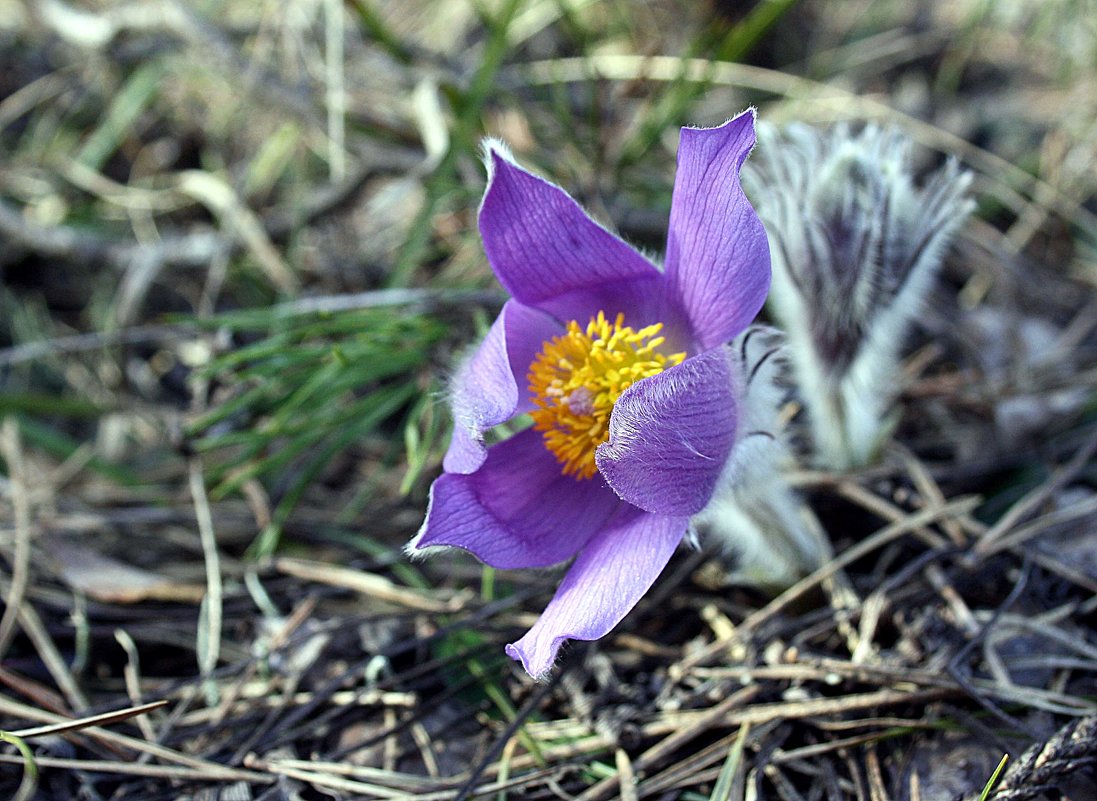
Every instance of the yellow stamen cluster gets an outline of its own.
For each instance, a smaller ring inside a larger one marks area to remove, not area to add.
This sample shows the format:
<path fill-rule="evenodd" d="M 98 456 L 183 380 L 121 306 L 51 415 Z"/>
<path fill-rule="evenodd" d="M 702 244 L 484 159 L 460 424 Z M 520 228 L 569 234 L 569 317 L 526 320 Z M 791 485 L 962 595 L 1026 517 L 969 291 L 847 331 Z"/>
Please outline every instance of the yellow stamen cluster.
<path fill-rule="evenodd" d="M 546 447 L 563 466 L 563 473 L 581 479 L 591 478 L 596 472 L 595 449 L 607 439 L 611 411 L 618 398 L 631 384 L 683 362 L 686 353 L 664 355 L 657 350 L 666 340 L 659 334 L 663 324 L 657 323 L 636 331 L 624 325 L 624 314 L 618 314 L 612 323 L 600 312 L 583 329 L 576 320 L 568 323 L 566 333 L 547 342 L 532 363 L 528 374 L 529 388 L 537 408 L 531 412 L 535 430 L 543 432 Z"/>

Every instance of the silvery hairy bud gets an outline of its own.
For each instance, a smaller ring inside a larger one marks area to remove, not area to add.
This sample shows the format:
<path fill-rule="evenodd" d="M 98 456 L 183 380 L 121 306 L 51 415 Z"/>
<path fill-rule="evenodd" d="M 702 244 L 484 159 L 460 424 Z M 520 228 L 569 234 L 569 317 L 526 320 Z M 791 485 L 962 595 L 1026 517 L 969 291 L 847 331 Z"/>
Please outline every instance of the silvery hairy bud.
<path fill-rule="evenodd" d="M 760 125 L 758 150 L 742 177 L 769 235 L 774 276 L 768 305 L 788 335 L 790 360 L 811 431 L 816 462 L 839 470 L 865 465 L 877 455 L 892 428 L 891 412 L 900 387 L 899 355 L 909 326 L 923 307 L 951 237 L 974 207 L 967 195 L 970 179 L 952 159 L 917 186 L 910 165 L 910 141 L 901 133 L 869 125 L 856 135 L 843 125 L 826 132 L 803 125 L 791 125 L 781 131 Z"/>

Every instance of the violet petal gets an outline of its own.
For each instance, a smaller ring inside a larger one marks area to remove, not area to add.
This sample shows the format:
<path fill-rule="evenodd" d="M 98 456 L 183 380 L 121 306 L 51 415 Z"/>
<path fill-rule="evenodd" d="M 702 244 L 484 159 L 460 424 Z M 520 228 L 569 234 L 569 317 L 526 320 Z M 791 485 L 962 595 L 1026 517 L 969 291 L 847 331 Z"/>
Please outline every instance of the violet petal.
<path fill-rule="evenodd" d="M 663 372 L 637 382 L 622 393 L 611 414 L 608 441 L 597 447 L 596 460 L 600 473 L 622 499 L 649 512 L 662 515 L 693 515 L 706 506 L 736 440 L 737 410 L 731 355 L 722 347 L 707 351 Z"/>
<path fill-rule="evenodd" d="M 755 143 L 754 110 L 748 110 L 721 126 L 712 129 L 682 128 L 670 217 L 665 268 L 672 290 L 688 317 L 696 340 L 704 350 L 729 341 L 752 321 L 764 303 L 770 282 L 770 257 L 766 231 L 740 186 L 739 171 Z"/>
<path fill-rule="evenodd" d="M 483 439 L 484 432 L 533 407 L 526 388 L 528 368 L 546 340 L 562 332 L 560 324 L 544 313 L 511 300 L 507 302 L 476 352 L 458 369 L 450 388 L 454 433 L 442 465 L 447 472 L 468 474 L 478 469 L 487 457 Z"/>
<path fill-rule="evenodd" d="M 519 660 L 530 675 L 539 678 L 549 671 L 563 642 L 568 639 L 593 640 L 602 637 L 617 625 L 647 591 L 664 568 L 687 530 L 688 518 L 651 515 L 623 506 L 622 513 L 607 527 L 590 540 L 569 569 L 554 597 L 533 627 L 518 642 L 506 646 L 506 652 L 514 659 Z"/>
<path fill-rule="evenodd" d="M 615 512 L 622 503 L 599 476 L 581 481 L 561 473 L 561 466 L 544 446 L 542 434 L 529 428 L 488 449 L 486 459 L 480 469 L 470 474 L 445 473 L 433 483 L 426 519 L 408 549 L 411 555 L 433 546 L 448 546 L 467 550 L 488 565 L 504 569 L 542 567 L 556 564 L 573 556 Z"/>
<path fill-rule="evenodd" d="M 643 325 L 653 321 L 659 310 L 650 307 L 656 299 L 662 304 L 662 274 L 641 254 L 593 220 L 564 190 L 522 169 L 495 150 L 489 151 L 489 183 L 480 210 L 479 223 L 485 251 L 499 282 L 517 301 L 547 311 L 563 320 L 587 320 L 601 310 L 612 318 L 619 311 L 631 311 L 629 325 Z"/>

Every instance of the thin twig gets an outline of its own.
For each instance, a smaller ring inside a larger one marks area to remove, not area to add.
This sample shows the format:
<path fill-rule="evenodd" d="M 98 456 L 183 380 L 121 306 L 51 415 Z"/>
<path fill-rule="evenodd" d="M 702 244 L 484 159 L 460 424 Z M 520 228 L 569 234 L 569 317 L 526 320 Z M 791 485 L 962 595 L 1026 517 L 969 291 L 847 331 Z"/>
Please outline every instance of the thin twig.
<path fill-rule="evenodd" d="M 90 702 L 78 684 L 67 662 L 62 656 L 57 646 L 53 641 L 45 625 L 33 605 L 24 602 L 19 608 L 19 624 L 33 645 L 43 664 L 66 698 L 72 710 L 82 712 L 90 707 Z"/>
<path fill-rule="evenodd" d="M 28 740 L 37 737 L 51 736 L 84 729 L 95 726 L 102 726 L 123 721 L 135 717 L 144 715 L 151 711 L 162 708 L 169 703 L 164 700 L 134 706 L 129 708 L 59 723 L 19 730 L 11 733 Z"/>
<path fill-rule="evenodd" d="M 0 453 L 7 465 L 11 498 L 15 521 L 14 553 L 12 559 L 12 577 L 5 603 L 5 609 L 0 622 L 0 660 L 4 656 L 14 637 L 19 614 L 29 582 L 31 543 L 32 533 L 30 503 L 27 490 L 27 479 L 17 421 L 12 417 L 6 417 L 0 427 Z"/>

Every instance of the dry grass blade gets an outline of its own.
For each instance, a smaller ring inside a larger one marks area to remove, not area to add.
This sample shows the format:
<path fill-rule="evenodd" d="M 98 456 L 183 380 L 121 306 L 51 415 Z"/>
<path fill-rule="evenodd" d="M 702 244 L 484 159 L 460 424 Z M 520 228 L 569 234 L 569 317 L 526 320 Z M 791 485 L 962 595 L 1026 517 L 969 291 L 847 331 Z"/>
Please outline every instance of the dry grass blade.
<path fill-rule="evenodd" d="M 888 706 L 937 700 L 958 692 L 942 688 L 907 692 L 896 690 L 882 690 L 870 693 L 845 695 L 840 697 L 757 705 L 741 712 L 728 715 L 726 721 L 729 725 L 738 723 L 759 725 L 778 719 L 794 719 L 847 713 Z"/>
<path fill-rule="evenodd" d="M 231 778 L 223 771 L 212 771 L 205 768 L 184 767 L 173 765 L 153 765 L 124 761 L 84 759 L 71 759 L 55 757 L 37 757 L 35 761 L 40 767 L 67 770 L 165 779 L 172 781 L 193 781 L 207 783 L 222 783 L 232 781 L 248 781 L 266 784 L 273 780 L 269 777 L 243 771 L 235 772 L 236 778 Z M 19 764 L 19 759 L 8 755 L 0 755 L 0 763 Z"/>
<path fill-rule="evenodd" d="M 17 423 L 13 417 L 5 417 L 0 428 L 0 454 L 8 466 L 10 490 L 15 520 L 15 538 L 12 559 L 12 577 L 5 600 L 5 608 L 0 621 L 0 659 L 6 653 L 16 632 L 16 624 L 28 585 L 31 539 L 32 535 L 30 505 L 21 443 Z"/>
<path fill-rule="evenodd" d="M 469 593 L 450 593 L 432 590 L 419 590 L 401 587 L 385 577 L 357 570 L 294 558 L 282 557 L 272 560 L 272 567 L 280 573 L 358 592 L 371 598 L 420 611 L 440 613 L 451 613 L 461 610 L 472 597 Z"/>
<path fill-rule="evenodd" d="M 262 760 L 253 758 L 246 761 L 249 767 L 297 779 L 317 787 L 339 791 L 360 793 L 375 798 L 427 801 L 453 801 L 460 793 L 460 787 L 468 778 L 462 775 L 438 779 L 431 779 L 378 768 L 360 767 L 337 763 L 324 763 L 282 759 Z M 471 787 L 469 797 L 477 797 L 514 790 L 560 776 L 562 771 L 557 768 L 532 770 L 513 778 L 475 784 Z M 367 778 L 373 781 L 362 781 Z"/>
<path fill-rule="evenodd" d="M 643 771 L 670 755 L 683 744 L 706 732 L 714 725 L 722 725 L 731 711 L 751 702 L 762 691 L 758 686 L 744 688 L 710 709 L 696 714 L 693 720 L 680 727 L 632 761 L 633 771 Z M 576 801 L 595 801 L 606 798 L 619 789 L 621 774 L 615 774 L 594 785 L 580 796 Z"/>
<path fill-rule="evenodd" d="M 151 743 L 93 725 L 88 727 L 80 726 L 81 734 L 136 753 L 145 754 L 168 762 L 203 771 L 210 780 L 269 782 L 268 777 L 249 771 L 226 767 L 203 759 L 192 757 L 161 745 Z M 26 719 L 43 721 L 46 725 L 69 727 L 73 722 L 60 716 L 37 709 L 0 695 L 0 714 Z"/>
<path fill-rule="evenodd" d="M 207 624 L 199 633 L 197 650 L 201 675 L 208 678 L 216 667 L 221 651 L 223 616 L 223 591 L 219 553 L 209 501 L 206 492 L 200 459 L 192 458 L 188 465 L 189 486 L 194 507 L 205 568 L 207 590 L 202 602 L 203 618 Z M 209 683 L 207 688 L 212 701 L 216 695 L 215 685 Z"/>
<path fill-rule="evenodd" d="M 728 801 L 743 798 L 744 794 L 744 780 L 745 774 L 743 756 L 745 745 L 750 732 L 750 724 L 744 724 L 730 749 L 715 786 L 710 797 L 710 801 Z"/>
<path fill-rule="evenodd" d="M 250 250 L 275 285 L 285 292 L 293 292 L 298 286 L 298 280 L 272 243 L 260 220 L 241 200 L 224 180 L 207 172 L 187 171 L 178 176 L 177 190 L 185 194 L 190 195 L 204 204 L 219 217 L 228 229 L 237 235 Z"/>
<path fill-rule="evenodd" d="M 120 345 L 168 344 L 177 342 L 190 336 L 192 329 L 187 326 L 154 326 L 138 326 L 116 330 L 57 337 L 42 342 L 28 342 L 0 349 L 0 368 L 12 366 L 66 354 L 98 350 L 105 347 Z"/>
<path fill-rule="evenodd" d="M 123 721 L 165 707 L 169 702 L 162 700 L 120 710 L 82 718 L 62 723 L 52 724 L 10 732 L 15 735 L 27 739 L 76 731 L 95 726 L 102 726 Z"/>
<path fill-rule="evenodd" d="M 834 659 L 813 660 L 806 657 L 796 664 L 746 666 L 732 665 L 693 669 L 692 675 L 703 678 L 733 678 L 741 682 L 756 681 L 819 681 L 825 684 L 834 684 L 839 677 L 844 677 L 863 683 L 892 686 L 896 683 L 929 687 L 943 687 L 952 686 L 950 680 L 937 672 L 895 666 L 862 664 Z"/>
<path fill-rule="evenodd" d="M 1035 510 L 1058 490 L 1065 486 L 1090 464 L 1097 449 L 1097 429 L 1091 434 L 1067 463 L 1045 482 L 1032 490 L 1014 504 L 985 534 L 975 546 L 972 558 L 984 558 L 1000 550 L 999 540 Z"/>
<path fill-rule="evenodd" d="M 884 738 L 894 736 L 890 733 L 875 733 L 840 738 L 812 745 L 803 746 L 785 751 L 778 749 L 772 757 L 772 763 L 778 764 L 814 758 L 824 754 L 841 751 L 876 742 Z"/>
<path fill-rule="evenodd" d="M 624 749 L 618 748 L 614 754 L 615 763 L 617 770 L 620 794 L 620 801 L 638 801 L 639 797 L 636 786 L 636 778 L 631 759 Z"/>
<path fill-rule="evenodd" d="M 736 639 L 740 639 L 822 582 L 864 556 L 911 532 L 936 521 L 968 513 L 979 504 L 979 499 L 968 497 L 955 499 L 941 507 L 928 507 L 912 514 L 908 517 L 887 526 L 837 556 L 818 570 L 802 579 L 762 608 L 750 614 L 736 630 Z M 718 641 L 694 654 L 672 669 L 679 675 L 691 668 L 701 664 L 734 645 L 734 641 Z"/>
<path fill-rule="evenodd" d="M 24 602 L 19 606 L 17 619 L 23 632 L 34 646 L 35 651 L 53 680 L 61 691 L 72 710 L 83 711 L 90 706 L 88 699 L 79 685 L 68 664 L 51 638 L 46 626 L 39 614 L 31 604 Z M 0 576 L 0 587 L 4 586 L 3 576 Z"/>

